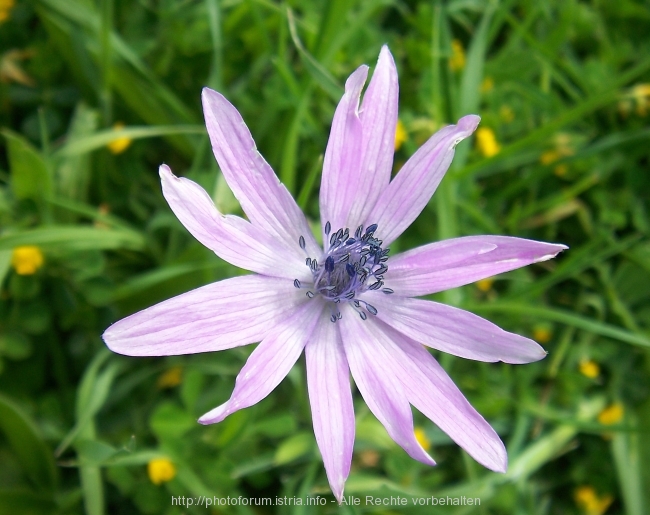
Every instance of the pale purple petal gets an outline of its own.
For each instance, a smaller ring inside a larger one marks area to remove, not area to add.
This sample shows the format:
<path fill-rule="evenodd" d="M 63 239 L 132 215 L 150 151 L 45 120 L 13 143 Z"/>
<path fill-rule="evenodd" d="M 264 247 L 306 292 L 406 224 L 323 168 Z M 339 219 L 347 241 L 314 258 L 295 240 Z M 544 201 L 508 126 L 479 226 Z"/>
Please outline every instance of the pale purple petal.
<path fill-rule="evenodd" d="M 391 176 L 393 162 L 396 128 L 398 116 L 398 80 L 396 66 L 388 47 L 383 45 L 372 78 L 364 95 L 360 112 L 363 135 L 362 161 L 359 169 L 352 172 L 359 173 L 358 184 L 354 192 L 355 196 L 344 227 L 349 227 L 351 231 L 364 221 L 383 190 L 388 186 Z"/>
<path fill-rule="evenodd" d="M 465 285 L 494 275 L 553 258 L 560 252 L 568 248 L 564 245 L 541 242 L 519 238 L 503 236 L 469 236 L 425 245 L 390 258 L 388 262 L 389 271 L 386 276 L 386 286 L 395 290 L 396 294 L 404 296 L 421 296 Z"/>
<path fill-rule="evenodd" d="M 288 279 L 250 275 L 223 280 L 180 295 L 127 317 L 111 325 L 103 334 L 103 339 L 112 351 L 129 356 L 162 356 L 217 351 L 261 341 L 266 336 L 279 318 L 286 317 L 308 300 Z"/>
<path fill-rule="evenodd" d="M 290 248 L 286 244 L 264 230 L 239 217 L 228 215 L 224 216 L 218 211 L 209 195 L 199 185 L 188 179 L 175 177 L 167 165 L 159 167 L 164 197 L 179 220 L 196 239 L 223 259 L 236 266 L 266 275 L 304 280 L 312 277 L 304 263 L 304 256 L 296 240 L 297 252 Z"/>
<path fill-rule="evenodd" d="M 252 224 L 260 228 L 289 245 L 304 259 L 303 251 L 297 246 L 300 236 L 305 237 L 306 247 L 309 255 L 318 255 L 319 248 L 303 214 L 288 191 L 258 151 L 249 130 L 236 108 L 222 94 L 205 87 L 202 96 L 204 115 L 214 154 L 218 162 L 224 177 Z"/>
<path fill-rule="evenodd" d="M 460 119 L 457 125 L 447 126 L 436 133 L 407 161 L 396 176 L 382 192 L 371 212 L 366 218 L 365 225 L 378 224 L 377 236 L 387 246 L 398 237 L 417 217 L 427 204 L 450 165 L 454 155 L 456 145 L 473 133 L 481 119 L 475 115 L 469 115 Z"/>
<path fill-rule="evenodd" d="M 532 340 L 503 330 L 494 324 L 467 311 L 450 306 L 426 300 L 407 298 L 370 291 L 363 294 L 363 299 L 378 309 L 378 318 L 401 333 L 422 344 L 444 352 L 468 359 L 489 362 L 501 361 L 514 364 L 527 363 L 540 360 L 546 356 L 546 351 L 538 344 Z"/>
<path fill-rule="evenodd" d="M 364 65 L 358 68 L 346 81 L 345 92 L 335 111 L 329 139 L 324 158 L 320 194 L 321 223 L 324 228 L 328 221 L 334 231 L 345 227 L 347 217 L 356 196 L 359 192 L 360 171 L 363 143 L 363 129 L 359 114 L 359 102 L 361 91 L 367 77 L 368 67 Z"/>
<path fill-rule="evenodd" d="M 345 482 L 350 472 L 355 432 L 355 422 L 348 366 L 337 325 L 324 318 L 317 326 L 305 349 L 308 389 L 315 435 L 324 463 L 329 483 L 337 500 L 341 502 Z"/>
<path fill-rule="evenodd" d="M 202 416 L 198 421 L 203 424 L 210 424 L 220 422 L 229 415 L 236 411 L 253 405 L 265 398 L 278 385 L 291 369 L 301 354 L 317 323 L 322 319 L 321 314 L 323 306 L 320 302 L 312 301 L 295 310 L 275 325 L 266 337 L 255 349 L 238 375 L 233 393 L 228 401 Z"/>
<path fill-rule="evenodd" d="M 377 330 L 377 325 L 362 321 L 350 306 L 345 306 L 340 324 L 340 331 L 350 369 L 355 382 L 368 407 L 386 429 L 391 438 L 405 450 L 411 457 L 428 465 L 436 464 L 415 438 L 412 411 L 395 369 L 396 358 L 384 333 Z"/>
<path fill-rule="evenodd" d="M 369 319 L 376 332 L 382 334 L 382 338 L 377 339 L 386 354 L 391 356 L 394 370 L 410 402 L 420 411 L 429 418 L 477 461 L 489 469 L 500 472 L 505 472 L 507 468 L 507 454 L 504 446 L 498 435 L 485 420 L 469 403 L 451 379 L 428 351 L 420 344 L 393 330 L 379 321 Z"/>

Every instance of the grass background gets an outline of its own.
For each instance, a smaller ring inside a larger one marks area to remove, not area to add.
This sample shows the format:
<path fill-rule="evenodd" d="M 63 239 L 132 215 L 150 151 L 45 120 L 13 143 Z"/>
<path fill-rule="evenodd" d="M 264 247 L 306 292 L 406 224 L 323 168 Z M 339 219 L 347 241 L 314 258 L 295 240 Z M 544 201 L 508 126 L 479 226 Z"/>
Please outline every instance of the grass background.
<path fill-rule="evenodd" d="M 332 0 L 20 0 L 0 5 L 7 17 L 0 25 L 0 423 L 0 512 L 21 514 L 186 513 L 336 513 L 313 435 L 302 362 L 266 400 L 213 426 L 198 426 L 195 418 L 227 399 L 250 348 L 197 356 L 139 359 L 111 355 L 99 338 L 105 327 L 122 316 L 203 284 L 241 273 L 203 248 L 181 227 L 162 198 L 156 169 L 162 161 L 208 188 L 222 212 L 241 213 L 212 158 L 198 100 L 203 85 L 222 91 L 242 113 L 263 153 L 311 219 L 318 220 L 318 182 L 331 119 L 346 77 L 361 63 L 374 65 L 382 43 L 391 46 L 400 75 L 400 118 L 409 137 L 396 153 L 396 170 L 434 130 L 466 113 L 477 113 L 496 139 L 491 151 L 472 140 L 459 145 L 454 165 L 422 215 L 393 247 L 394 252 L 439 239 L 472 234 L 504 234 L 564 243 L 571 248 L 557 259 L 434 297 L 486 316 L 506 329 L 538 339 L 550 353 L 544 361 L 524 366 L 478 363 L 441 355 L 441 362 L 473 404 L 497 429 L 509 449 L 510 469 L 504 476 L 481 468 L 418 412 L 414 415 L 439 465 L 431 469 L 408 458 L 390 439 L 356 393 L 357 435 L 353 468 L 345 493 L 357 496 L 479 496 L 481 507 L 439 507 L 434 513 L 519 514 L 648 513 L 650 440 L 650 217 L 649 210 L 650 7 L 647 1 L 509 0 L 498 1 Z M 222 507 L 218 509 L 172 507 L 171 496 L 326 496 L 327 507 Z M 46 262 L 34 275 L 18 275 L 11 265 L 13 248 L 28 244 L 40 247 Z M 147 474 L 147 463 L 162 456 L 177 470 L 172 480 L 155 486 Z M 410 502 L 407 507 L 341 507 L 341 513 L 433 513 Z M 623 418 L 607 421 L 601 413 L 613 405 L 623 407 Z M 107 145 L 121 136 L 132 143 L 118 154 Z M 583 375 L 585 362 L 598 367 L 595 377 Z"/>

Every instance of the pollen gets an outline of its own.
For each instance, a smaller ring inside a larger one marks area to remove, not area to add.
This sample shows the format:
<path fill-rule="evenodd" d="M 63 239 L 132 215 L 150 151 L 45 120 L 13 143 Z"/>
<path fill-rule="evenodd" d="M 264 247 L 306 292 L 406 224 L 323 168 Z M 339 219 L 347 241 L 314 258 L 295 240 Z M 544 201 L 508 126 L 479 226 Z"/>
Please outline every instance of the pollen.
<path fill-rule="evenodd" d="M 147 470 L 149 478 L 153 484 L 158 485 L 172 480 L 176 475 L 177 470 L 174 464 L 167 458 L 157 458 L 150 461 L 147 466 Z"/>
<path fill-rule="evenodd" d="M 11 263 L 18 275 L 33 275 L 44 263 L 44 257 L 39 247 L 29 245 L 17 247 L 13 250 Z"/>

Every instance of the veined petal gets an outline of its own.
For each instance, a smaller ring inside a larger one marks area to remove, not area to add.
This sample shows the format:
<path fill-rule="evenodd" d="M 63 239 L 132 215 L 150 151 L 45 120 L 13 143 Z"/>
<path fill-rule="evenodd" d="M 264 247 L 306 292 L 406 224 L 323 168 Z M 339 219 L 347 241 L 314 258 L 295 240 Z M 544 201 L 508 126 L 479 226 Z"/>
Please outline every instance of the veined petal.
<path fill-rule="evenodd" d="M 360 94 L 367 77 L 368 67 L 362 64 L 347 80 L 344 94 L 336 109 L 332 123 L 331 131 L 324 158 L 320 194 L 320 205 L 322 228 L 329 221 L 334 230 L 344 227 L 356 194 L 359 193 L 360 170 L 363 144 L 363 129 L 359 114 L 359 106 Z M 324 241 L 328 240 L 324 235 Z"/>
<path fill-rule="evenodd" d="M 290 249 L 285 243 L 264 230 L 239 217 L 228 215 L 224 216 L 217 209 L 207 192 L 193 181 L 175 176 L 167 165 L 161 165 L 160 172 L 163 194 L 178 219 L 196 239 L 223 259 L 236 266 L 266 275 L 304 280 L 310 278 L 310 274 L 304 263 L 304 257 Z M 296 248 L 302 252 L 296 239 Z"/>
<path fill-rule="evenodd" d="M 204 115 L 214 154 L 228 184 L 252 224 L 280 239 L 292 248 L 304 260 L 303 251 L 297 246 L 300 235 L 305 238 L 308 255 L 317 255 L 320 251 L 304 216 L 289 192 L 257 150 L 255 143 L 246 125 L 237 109 L 222 94 L 205 87 L 202 94 Z"/>
<path fill-rule="evenodd" d="M 304 304 L 272 329 L 265 339 L 257 346 L 236 378 L 235 388 L 229 400 L 218 407 L 203 415 L 198 421 L 203 424 L 210 424 L 220 422 L 235 411 L 251 406 L 263 399 L 277 386 L 288 373 L 299 357 L 319 320 L 324 305 L 316 300 Z"/>
<path fill-rule="evenodd" d="M 540 360 L 546 356 L 546 351 L 533 340 L 503 330 L 494 324 L 467 311 L 431 301 L 401 297 L 394 295 L 388 296 L 380 292 L 367 291 L 362 298 L 378 309 L 377 317 L 401 333 L 422 344 L 444 352 L 468 359 L 489 362 L 501 361 L 514 364 L 527 363 Z"/>
<path fill-rule="evenodd" d="M 385 44 L 381 50 L 377 64 L 363 99 L 360 114 L 363 136 L 362 160 L 360 168 L 353 171 L 359 174 L 359 179 L 351 209 L 344 226 L 353 230 L 364 221 L 381 193 L 389 184 L 392 170 L 396 128 L 398 116 L 398 99 L 399 93 L 397 72 L 393 57 Z"/>
<path fill-rule="evenodd" d="M 345 482 L 350 472 L 355 432 L 355 421 L 348 366 L 337 325 L 324 318 L 316 327 L 305 349 L 308 387 L 315 436 L 323 459 L 329 483 L 337 500 L 341 502 Z"/>
<path fill-rule="evenodd" d="M 386 283 L 391 288 L 400 296 L 421 296 L 465 285 L 494 275 L 553 258 L 560 252 L 568 248 L 564 245 L 548 243 L 506 236 L 468 236 L 422 246 L 393 257 L 389 261 L 389 272 Z M 447 257 L 447 249 L 451 249 L 455 254 L 451 257 Z"/>
<path fill-rule="evenodd" d="M 307 301 L 306 297 L 296 289 L 291 280 L 254 275 L 226 279 L 182 294 L 127 317 L 111 325 L 103 334 L 103 339 L 112 351 L 129 356 L 162 356 L 217 351 L 261 341 L 279 318 L 286 317 Z"/>
<path fill-rule="evenodd" d="M 375 327 L 375 331 L 384 334 L 381 342 L 386 352 L 392 357 L 395 372 L 409 401 L 420 411 L 437 425 L 477 461 L 491 470 L 505 472 L 507 468 L 507 454 L 504 446 L 498 435 L 485 420 L 469 403 L 451 379 L 428 351 L 420 344 L 393 330 L 381 322 L 370 318 Z"/>
<path fill-rule="evenodd" d="M 395 369 L 395 354 L 384 333 L 374 325 L 360 320 L 352 308 L 347 307 L 339 323 L 341 324 L 340 332 L 349 366 L 356 384 L 370 410 L 384 426 L 391 438 L 405 450 L 411 457 L 428 465 L 435 465 L 434 461 L 426 452 L 415 438 L 412 413 L 406 394 Z"/>
<path fill-rule="evenodd" d="M 398 237 L 417 217 L 427 204 L 450 165 L 454 155 L 456 145 L 473 133 L 481 119 L 475 115 L 469 115 L 460 119 L 457 125 L 447 126 L 436 133 L 408 160 L 396 176 L 382 192 L 370 213 L 366 218 L 366 224 L 378 224 L 377 236 L 387 246 Z"/>

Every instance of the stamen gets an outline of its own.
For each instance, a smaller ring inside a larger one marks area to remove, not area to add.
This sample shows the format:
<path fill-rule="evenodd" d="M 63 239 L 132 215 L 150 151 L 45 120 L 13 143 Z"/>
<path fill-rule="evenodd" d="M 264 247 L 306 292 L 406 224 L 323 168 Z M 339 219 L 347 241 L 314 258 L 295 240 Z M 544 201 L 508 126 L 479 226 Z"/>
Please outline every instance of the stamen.
<path fill-rule="evenodd" d="M 297 279 L 295 279 L 294 282 L 294 286 L 299 289 L 300 287 L 301 289 L 301 284 L 299 280 Z"/>
<path fill-rule="evenodd" d="M 305 250 L 306 246 L 306 243 L 304 237 L 301 235 L 299 238 L 299 245 L 301 248 L 301 249 Z"/>

